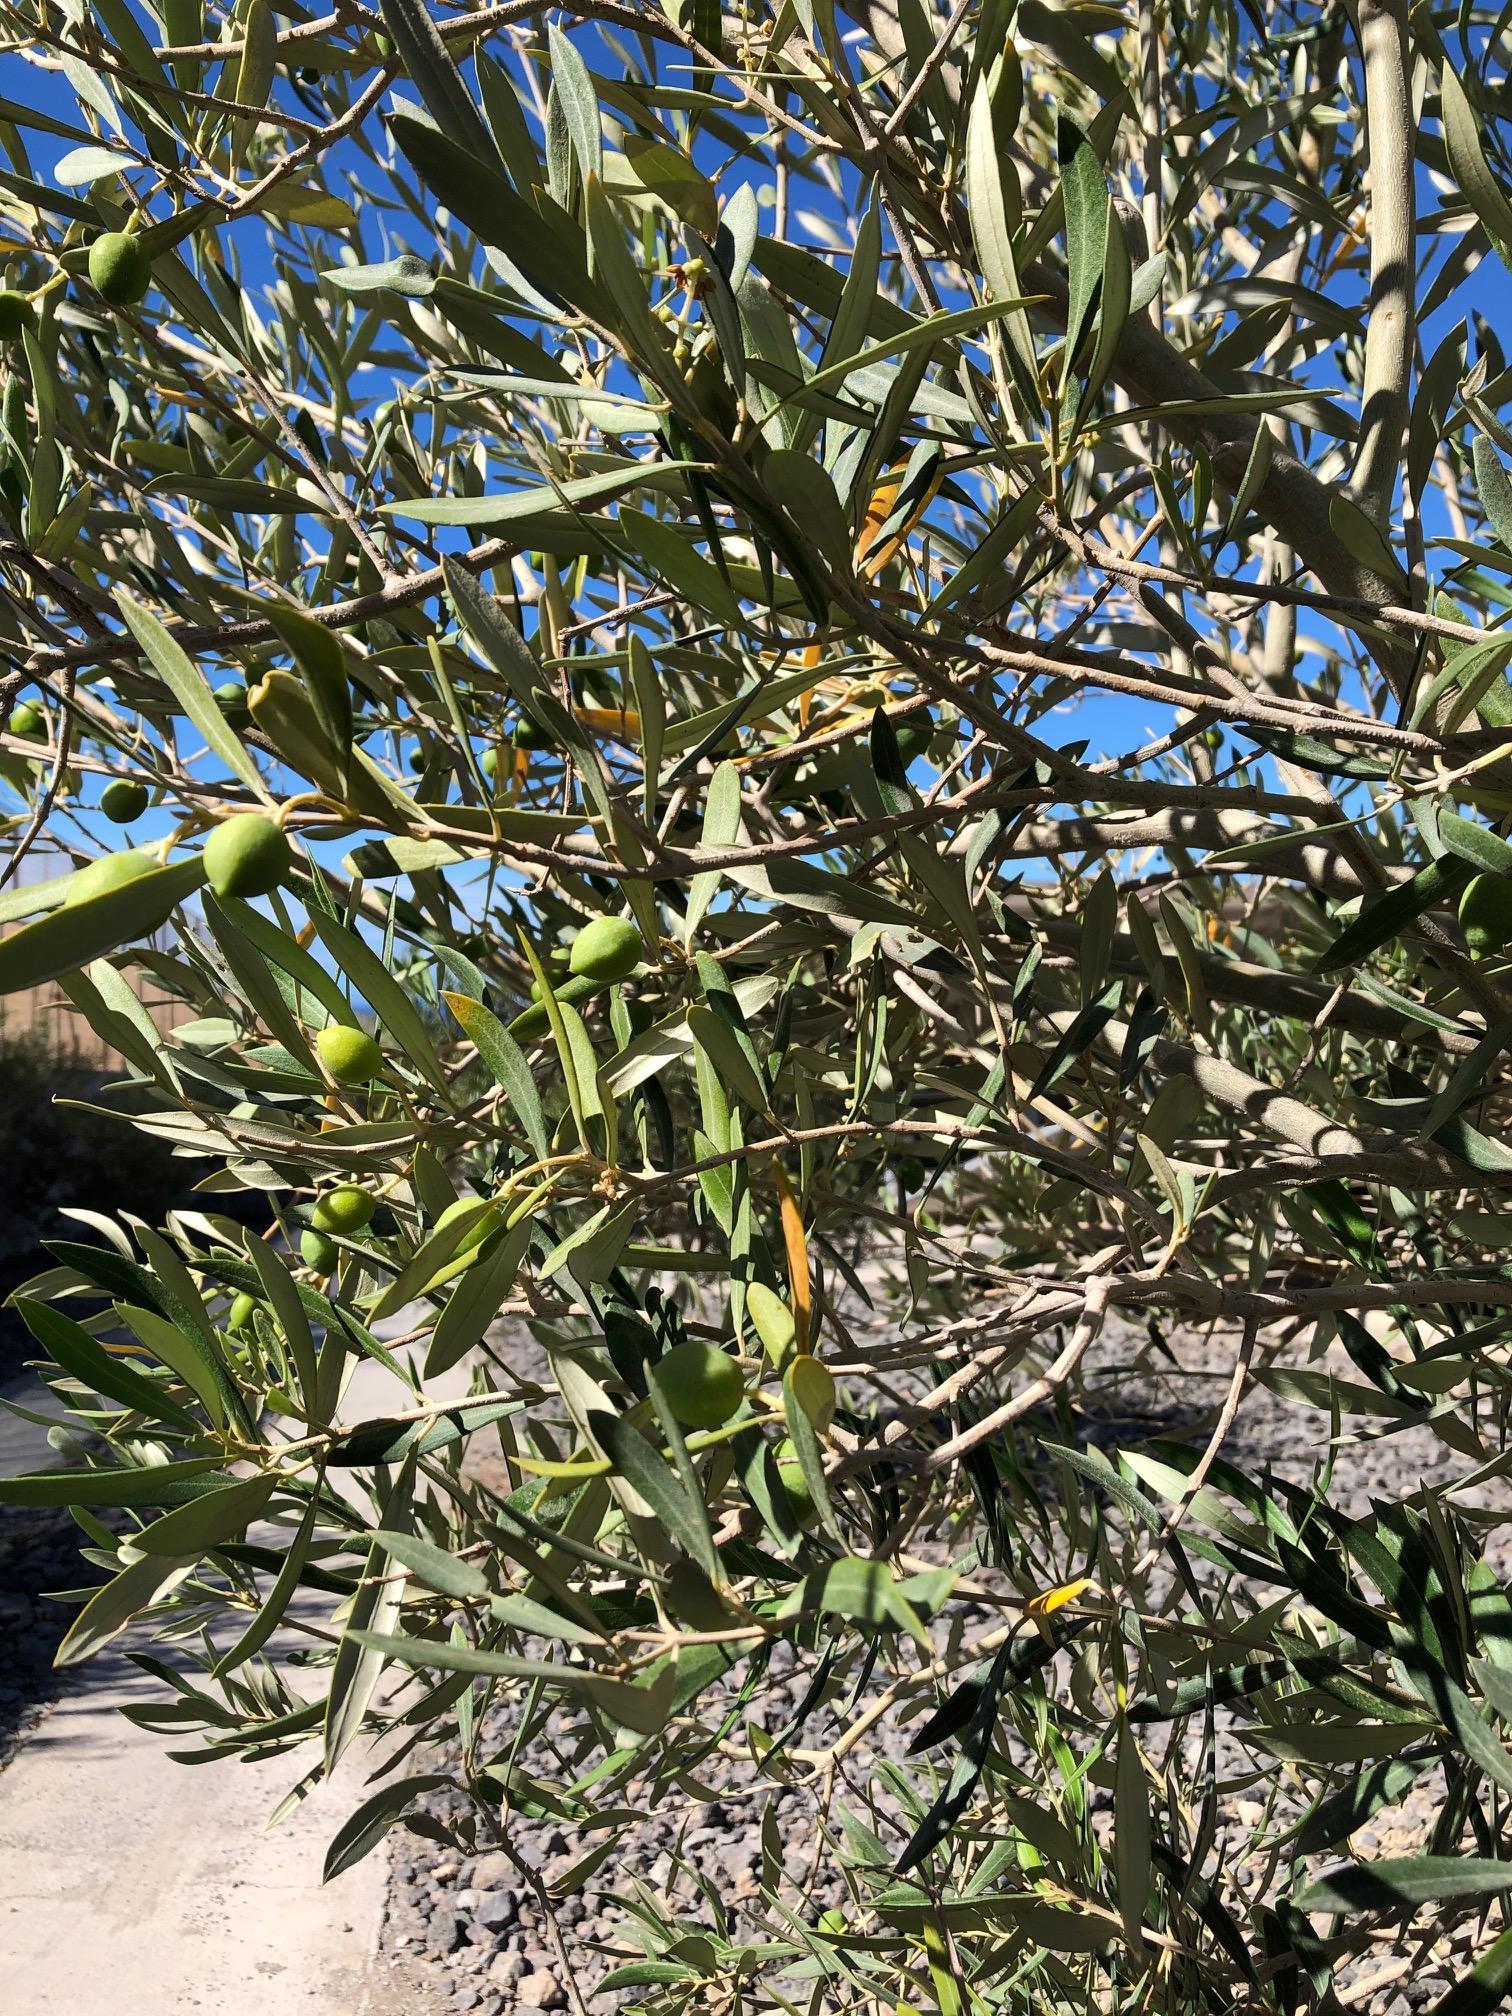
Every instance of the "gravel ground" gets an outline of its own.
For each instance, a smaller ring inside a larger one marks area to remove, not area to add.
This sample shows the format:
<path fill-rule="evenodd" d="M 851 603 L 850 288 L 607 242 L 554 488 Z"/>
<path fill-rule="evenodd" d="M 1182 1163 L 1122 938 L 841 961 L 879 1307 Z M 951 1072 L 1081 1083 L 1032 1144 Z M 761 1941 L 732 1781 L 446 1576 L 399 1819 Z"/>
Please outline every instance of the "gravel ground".
<path fill-rule="evenodd" d="M 609 2005 L 593 1988 L 610 1967 L 638 1955 L 623 1899 L 637 1882 L 696 1922 L 708 1922 L 708 1909 L 673 1859 L 690 1866 L 747 1925 L 759 1897 L 763 1830 L 770 1817 L 790 1868 L 818 1867 L 814 1909 L 843 1901 L 844 1882 L 828 1860 L 809 1795 L 761 1776 L 749 1765 L 722 1754 L 701 1763 L 684 1791 L 623 1833 L 610 1859 L 570 1888 L 570 1872 L 595 1839 L 552 1822 L 515 1818 L 509 1846 L 544 1883 L 577 1986 L 597 2011 Z M 542 1905 L 511 1856 L 496 1848 L 470 1857 L 424 1835 L 399 1829 L 394 1836 L 382 1958 L 424 2005 L 491 2016 L 568 2007 L 568 1977 Z M 73 1613 L 46 1596 L 99 1578 L 78 1554 L 83 1535 L 66 1512 L 0 1507 L 0 1763 L 55 1693 L 52 1654 Z M 1096 1444 L 1134 1446 L 1147 1434 L 1180 1435 L 1184 1424 L 1202 1424 L 1227 1379 L 1233 1345 L 1225 1340 L 1174 1339 L 1175 1363 L 1152 1364 L 1141 1333 L 1118 1331 L 1100 1346 L 1076 1438 Z M 1332 1485 L 1333 1502 L 1349 1513 L 1464 1467 L 1424 1428 L 1395 1435 L 1368 1434 L 1341 1451 Z M 1224 1451 L 1253 1476 L 1269 1468 L 1296 1483 L 1311 1482 L 1327 1430 L 1323 1417 L 1252 1388 Z M 1385 1951 L 1362 1970 L 1386 1975 L 1377 1989 L 1360 1980 L 1350 2006 L 1374 2016 L 1405 2016 L 1432 2003 L 1452 1978 L 1450 1956 Z M 1439 1788 L 1431 1771 L 1415 1793 L 1354 1838 L 1362 1855 L 1420 1851 Z M 785 1725 L 808 1690 L 809 1672 L 789 1647 L 777 1647 L 770 1676 L 747 1714 L 771 1733 Z M 892 1717 L 878 1723 L 853 1761 L 858 1784 L 879 1761 L 904 1755 L 911 1730 Z M 1263 1786 L 1226 1800 L 1221 1824 L 1236 1856 L 1262 1817 Z M 571 1724 L 564 1719 L 520 1760 L 549 1782 L 577 1774 L 549 1740 L 570 1741 Z M 813 1711 L 799 1741 L 820 1748 L 842 1731 L 847 1705 L 843 1699 Z M 1255 1755 L 1219 1726 L 1219 1777 L 1254 1775 Z M 498 1755 L 514 1734 L 514 1709 L 495 1708 L 484 1731 L 481 1754 Z M 1499 1575 L 1512 1576 L 1512 1549 L 1496 1535 L 1488 1553 Z M 443 1793 L 431 1803 L 435 1820 L 444 1822 L 455 1803 Z M 412 1767 L 445 1770 L 456 1761 L 443 1754 Z"/>
<path fill-rule="evenodd" d="M 673 1802 L 627 1830 L 612 1856 L 582 1885 L 552 1902 L 579 1989 L 595 2010 L 643 1996 L 595 1997 L 594 1986 L 612 1964 L 641 1955 L 626 1933 L 633 1922 L 620 1900 L 635 1881 L 676 1904 L 690 1921 L 708 1923 L 708 1908 L 674 1867 L 674 1850 L 713 1886 L 725 1906 L 746 1918 L 759 1895 L 763 1824 L 770 1808 L 789 1868 L 816 1866 L 815 1909 L 845 1900 L 838 1870 L 825 1879 L 826 1852 L 811 1799 L 722 1754 L 697 1766 L 699 1797 Z M 540 1908 L 511 1858 L 496 1850 L 471 1857 L 402 1829 L 396 1833 L 385 1947 L 395 1958 L 420 1956 L 457 2010 L 491 2016 L 568 2007 L 567 1976 Z M 1151 1359 L 1142 1333 L 1111 1329 L 1099 1349 L 1089 1383 L 1088 1414 L 1076 1424 L 1079 1440 L 1134 1447 L 1147 1435 L 1177 1436 L 1190 1423 L 1199 1447 L 1232 1368 L 1233 1340 L 1174 1338 L 1174 1363 Z M 1422 1428 L 1390 1436 L 1368 1433 L 1341 1451 L 1330 1490 L 1334 1504 L 1351 1515 L 1465 1466 Z M 1327 1434 L 1326 1418 L 1252 1387 L 1224 1450 L 1228 1459 L 1255 1476 L 1267 1468 L 1296 1483 L 1311 1483 Z M 1388 1947 L 1355 1970 L 1349 2006 L 1375 2016 L 1408 2016 L 1443 1994 L 1457 1966 L 1453 1955 L 1414 1952 L 1410 1961 Z M 1220 1836 L 1235 1857 L 1246 1857 L 1275 1766 L 1238 1741 L 1231 1718 L 1219 1727 L 1218 1776 L 1238 1782 L 1223 1806 Z M 1420 1853 L 1442 1786 L 1431 1770 L 1413 1795 L 1353 1838 L 1364 1855 Z M 510 1846 L 556 1893 L 593 1837 L 517 1817 L 510 1825 Z M 808 1675 L 782 1646 L 772 1676 L 747 1713 L 770 1733 L 781 1728 L 807 1690 Z M 858 1784 L 879 1760 L 903 1756 L 911 1732 L 893 1716 L 877 1724 L 854 1758 Z M 814 1712 L 799 1740 L 817 1748 L 841 1733 L 844 1700 Z M 513 1735 L 514 1711 L 506 1704 L 488 1722 L 480 1755 L 497 1755 Z M 527 1752 L 526 1766 L 547 1778 L 568 1776 L 566 1763 Z M 1492 1545 L 1491 1562 L 1504 1577 L 1512 1568 L 1508 1548 Z M 430 1807 L 438 1820 L 453 1809 L 444 1793 Z M 443 1755 L 430 1768 L 445 1770 L 456 1760 Z"/>
<path fill-rule="evenodd" d="M 717 1891 L 726 1909 L 748 1925 L 759 1896 L 763 1825 L 770 1811 L 793 1867 L 816 1844 L 810 1800 L 796 1789 L 763 1780 L 722 1757 L 699 1764 L 693 1777 L 708 1797 L 675 1798 L 621 1835 L 611 1859 L 580 1887 L 563 1894 L 574 1866 L 594 1840 L 549 1821 L 514 1820 L 508 1838 L 518 1857 L 542 1877 L 580 1990 L 600 2007 L 622 1998 L 593 1998 L 593 1987 L 610 1967 L 643 1954 L 627 1933 L 634 1922 L 617 1898 L 638 1884 L 697 1923 L 709 1923 L 708 1908 L 673 1862 L 674 1852 Z M 453 2008 L 493 2016 L 509 2010 L 567 2008 L 566 1974 L 539 1902 L 510 1856 L 496 1849 L 469 1858 L 410 1834 L 397 1834 L 383 1947 L 397 1957 L 419 1954 L 447 1981 Z M 787 1646 L 779 1646 L 753 1716 L 774 1734 L 794 1715 L 808 1687 L 808 1676 Z M 806 1745 L 833 1741 L 845 1723 L 824 1706 L 803 1725 Z M 489 1721 L 485 1750 L 504 1746 L 512 1733 L 514 1714 L 504 1706 Z M 889 1727 L 869 1754 L 902 1756 L 907 1734 Z M 844 1886 L 837 1876 L 816 1886 L 816 1908 L 844 1902 Z M 456 1796 L 442 1793 L 421 1803 L 443 1821 L 461 1808 Z M 524 1753 L 527 1770 L 549 1772 L 555 1760 L 539 1748 Z"/>

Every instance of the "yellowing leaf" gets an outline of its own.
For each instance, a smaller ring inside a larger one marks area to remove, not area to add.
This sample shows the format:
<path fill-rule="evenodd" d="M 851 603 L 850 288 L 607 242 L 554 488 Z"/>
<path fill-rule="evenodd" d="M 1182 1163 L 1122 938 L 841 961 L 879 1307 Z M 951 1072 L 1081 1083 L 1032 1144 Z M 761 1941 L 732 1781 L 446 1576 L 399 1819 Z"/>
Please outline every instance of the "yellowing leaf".
<path fill-rule="evenodd" d="M 577 719 L 585 725 L 605 734 L 627 742 L 639 743 L 641 736 L 641 716 L 636 710 L 623 708 L 603 708 L 579 706 L 573 710 Z"/>
<path fill-rule="evenodd" d="M 1091 1586 L 1091 1578 L 1081 1577 L 1038 1594 L 1030 1598 L 1026 1605 L 1026 1613 L 1033 1617 L 1048 1616 L 1074 1601 Z"/>
<path fill-rule="evenodd" d="M 811 1286 L 805 1234 L 798 1202 L 790 1181 L 780 1162 L 774 1165 L 789 1280 L 791 1305 L 795 1328 L 797 1350 L 801 1353 L 809 1352 L 811 1335 Z"/>
<path fill-rule="evenodd" d="M 879 540 L 897 502 L 907 467 L 901 463 L 894 466 L 882 480 L 869 503 L 856 543 L 855 560 L 863 579 L 871 580 L 884 569 L 905 543 L 936 496 L 943 480 L 943 463 L 938 463 L 903 523 L 899 525 L 878 545 Z"/>
<path fill-rule="evenodd" d="M 896 501 L 904 473 L 904 464 L 898 463 L 884 475 L 869 502 L 855 545 L 855 558 L 858 568 L 863 565 Z"/>

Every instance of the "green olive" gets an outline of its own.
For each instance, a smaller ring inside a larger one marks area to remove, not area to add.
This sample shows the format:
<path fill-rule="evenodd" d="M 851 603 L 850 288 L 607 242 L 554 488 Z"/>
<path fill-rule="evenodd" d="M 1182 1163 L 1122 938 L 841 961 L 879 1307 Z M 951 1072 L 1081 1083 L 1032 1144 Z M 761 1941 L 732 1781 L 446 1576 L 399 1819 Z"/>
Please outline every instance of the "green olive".
<path fill-rule="evenodd" d="M 238 814 L 215 829 L 204 848 L 204 865 L 209 882 L 216 895 L 244 899 L 268 894 L 285 880 L 293 859 L 289 844 L 281 829 L 262 813 Z"/>
<path fill-rule="evenodd" d="M 629 920 L 615 917 L 599 917 L 587 924 L 573 941 L 569 953 L 569 968 L 574 975 L 602 982 L 610 982 L 627 977 L 640 962 L 644 951 L 644 943 L 638 930 Z"/>
<path fill-rule="evenodd" d="M 148 787 L 135 779 L 118 777 L 109 780 L 100 794 L 100 809 L 104 816 L 113 823 L 123 825 L 132 823 L 146 810 L 150 800 Z"/>
<path fill-rule="evenodd" d="M 71 880 L 63 902 L 69 907 L 109 893 L 155 870 L 160 865 L 154 853 L 140 849 L 125 849 L 101 857 L 87 864 Z"/>
<path fill-rule="evenodd" d="M 35 317 L 31 302 L 25 294 L 16 290 L 8 289 L 0 291 L 0 341 L 10 342 L 19 338 L 25 330 L 34 325 Z"/>
<path fill-rule="evenodd" d="M 719 1346 L 701 1339 L 687 1339 L 671 1348 L 656 1365 L 656 1377 L 677 1420 L 687 1427 L 713 1429 L 722 1426 L 737 1412 L 744 1394 L 744 1381 L 738 1362 Z"/>
<path fill-rule="evenodd" d="M 317 1199 L 311 1214 L 311 1224 L 318 1233 L 337 1233 L 350 1236 L 363 1229 L 371 1219 L 375 1208 L 375 1201 L 371 1194 L 355 1185 L 347 1184 L 337 1186 Z"/>
<path fill-rule="evenodd" d="M 359 1028 L 333 1023 L 318 1033 L 314 1041 L 322 1061 L 333 1078 L 342 1083 L 366 1082 L 379 1075 L 384 1067 L 382 1051 L 372 1035 Z"/>
<path fill-rule="evenodd" d="M 300 1253 L 305 1264 L 318 1274 L 327 1276 L 334 1272 L 340 1257 L 340 1250 L 333 1240 L 316 1231 L 306 1230 L 300 1237 Z"/>
<path fill-rule="evenodd" d="M 549 749 L 556 747 L 556 738 L 551 732 L 528 716 L 521 714 L 513 723 L 510 733 L 514 747 L 519 750 Z"/>
<path fill-rule="evenodd" d="M 93 242 L 88 253 L 88 273 L 91 282 L 109 306 L 119 308 L 134 305 L 147 293 L 151 278 L 151 258 L 140 240 L 124 232 L 106 232 Z"/>

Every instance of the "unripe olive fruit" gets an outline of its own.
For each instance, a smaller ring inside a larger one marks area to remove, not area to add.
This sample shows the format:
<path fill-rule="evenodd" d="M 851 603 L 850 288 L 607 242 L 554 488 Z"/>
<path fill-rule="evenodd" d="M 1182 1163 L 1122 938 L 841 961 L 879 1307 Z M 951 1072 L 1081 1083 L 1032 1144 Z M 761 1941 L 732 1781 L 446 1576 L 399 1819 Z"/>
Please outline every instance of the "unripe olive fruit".
<path fill-rule="evenodd" d="M 257 1304 L 255 1300 L 250 1294 L 244 1291 L 236 1294 L 230 1306 L 227 1322 L 229 1330 L 236 1331 L 251 1327 Z"/>
<path fill-rule="evenodd" d="M 1459 920 L 1467 947 L 1475 959 L 1492 957 L 1512 942 L 1512 879 L 1491 873 L 1476 876 L 1467 886 L 1460 899 Z"/>
<path fill-rule="evenodd" d="M 27 327 L 31 326 L 34 316 L 31 304 L 26 295 L 16 290 L 7 289 L 0 292 L 0 341 L 8 342 L 17 339 Z"/>
<path fill-rule="evenodd" d="M 334 1271 L 340 1256 L 340 1250 L 331 1239 L 316 1231 L 308 1230 L 301 1234 L 299 1245 L 301 1256 L 306 1265 L 318 1274 L 329 1275 Z"/>
<path fill-rule="evenodd" d="M 496 1207 L 478 1212 L 474 1223 L 470 1225 L 456 1249 L 458 1255 L 473 1251 L 500 1225 L 500 1213 Z M 438 1233 L 466 1212 L 474 1210 L 481 1200 L 475 1197 L 461 1197 L 445 1208 L 437 1220 L 434 1230 Z"/>
<path fill-rule="evenodd" d="M 287 838 L 274 822 L 258 812 L 237 815 L 216 828 L 205 844 L 204 864 L 211 887 L 219 897 L 248 898 L 268 894 L 285 879 L 293 859 Z"/>
<path fill-rule="evenodd" d="M 375 1200 L 368 1192 L 355 1185 L 338 1185 L 317 1199 L 311 1215 L 311 1223 L 318 1232 L 352 1235 L 367 1225 L 375 1210 Z"/>
<path fill-rule="evenodd" d="M 140 240 L 122 232 L 106 232 L 96 239 L 89 249 L 88 270 L 90 281 L 108 304 L 118 308 L 132 305 L 141 300 L 148 290 L 151 274 L 151 259 Z"/>
<path fill-rule="evenodd" d="M 556 746 L 556 738 L 544 727 L 528 716 L 521 714 L 515 721 L 511 730 L 511 738 L 515 748 L 521 750 L 548 749 Z"/>
<path fill-rule="evenodd" d="M 378 1044 L 370 1034 L 359 1028 L 333 1023 L 316 1035 L 315 1044 L 322 1061 L 333 1078 L 342 1083 L 365 1082 L 380 1074 L 383 1067 L 383 1056 Z"/>
<path fill-rule="evenodd" d="M 240 682 L 228 681 L 214 687 L 213 695 L 228 725 L 243 730 L 251 724 L 251 716 L 247 701 L 247 689 Z"/>
<path fill-rule="evenodd" d="M 686 1427 L 709 1429 L 720 1427 L 736 1413 L 744 1395 L 744 1380 L 737 1361 L 713 1343 L 700 1339 L 686 1339 L 668 1351 L 655 1367 L 657 1379 L 676 1419 Z"/>
<path fill-rule="evenodd" d="M 483 774 L 491 779 L 496 777 L 499 765 L 499 750 L 491 744 L 483 750 L 480 760 L 480 768 Z"/>
<path fill-rule="evenodd" d="M 13 708 L 8 719 L 9 732 L 13 735 L 30 739 L 41 738 L 46 732 L 46 716 L 42 708 L 32 701 L 22 701 Z"/>
<path fill-rule="evenodd" d="M 105 786 L 100 795 L 100 810 L 109 821 L 122 825 L 129 824 L 141 816 L 148 806 L 150 795 L 147 787 L 135 779 L 113 778 Z"/>
<path fill-rule="evenodd" d="M 911 1192 L 920 1188 L 926 1182 L 927 1172 L 921 1159 L 912 1155 L 901 1158 L 897 1165 L 897 1173 L 900 1184 L 905 1192 Z"/>
<path fill-rule="evenodd" d="M 102 857 L 88 864 L 74 876 L 64 901 L 69 906 L 97 897 L 119 888 L 153 871 L 159 865 L 153 853 L 139 849 L 126 849 Z"/>
<path fill-rule="evenodd" d="M 633 923 L 623 918 L 601 916 L 587 924 L 574 940 L 569 951 L 569 966 L 572 974 L 601 982 L 615 981 L 627 977 L 640 962 L 644 949 L 643 940 Z"/>

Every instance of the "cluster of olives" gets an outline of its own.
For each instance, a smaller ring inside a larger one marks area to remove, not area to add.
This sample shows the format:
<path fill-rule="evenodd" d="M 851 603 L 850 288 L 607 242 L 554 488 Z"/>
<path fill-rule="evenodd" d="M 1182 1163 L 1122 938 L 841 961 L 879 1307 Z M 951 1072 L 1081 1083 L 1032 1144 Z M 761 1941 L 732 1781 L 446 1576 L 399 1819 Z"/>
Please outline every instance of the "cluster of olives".
<path fill-rule="evenodd" d="M 556 747 L 556 738 L 528 715 L 520 714 L 505 731 L 516 753 Z M 481 752 L 479 766 L 483 775 L 492 783 L 497 782 L 500 773 L 501 747 L 491 742 Z M 423 743 L 411 750 L 407 759 L 409 770 L 418 775 L 425 771 L 428 751 Z"/>
<path fill-rule="evenodd" d="M 151 284 L 152 256 L 142 239 L 125 231 L 106 231 L 93 240 L 88 250 L 86 268 L 91 285 L 108 306 L 119 309 L 134 306 L 144 298 Z M 0 288 L 0 343 L 14 343 L 36 326 L 36 313 L 31 297 L 21 289 Z"/>
<path fill-rule="evenodd" d="M 508 728 L 509 739 L 516 752 L 527 752 L 552 749 L 557 746 L 555 737 L 531 717 L 522 713 L 515 718 Z M 491 743 L 481 752 L 480 765 L 483 774 L 491 780 L 497 779 L 500 765 L 500 748 Z"/>
<path fill-rule="evenodd" d="M 132 824 L 146 810 L 150 800 L 148 786 L 130 777 L 115 777 L 108 781 L 100 794 L 99 809 L 109 821 L 122 825 Z M 35 701 L 23 700 L 12 709 L 7 724 L 9 732 L 18 739 L 43 741 L 47 734 L 47 718 L 44 709 Z M 77 773 L 69 771 L 64 779 L 69 789 L 77 788 Z"/>
<path fill-rule="evenodd" d="M 354 1184 L 344 1183 L 322 1193 L 312 1208 L 309 1228 L 300 1237 L 301 1258 L 316 1274 L 329 1275 L 336 1267 L 340 1251 L 333 1234 L 351 1238 L 367 1226 L 376 1208 L 375 1200 L 369 1192 Z"/>
<path fill-rule="evenodd" d="M 293 860 L 287 839 L 272 820 L 250 812 L 234 817 L 216 829 L 205 846 L 203 859 L 208 882 L 218 896 L 245 898 L 268 894 L 285 879 Z M 73 904 L 103 895 L 157 868 L 159 859 L 148 849 L 130 848 L 102 856 L 87 864 L 72 877 L 66 902 Z M 146 788 L 128 779 L 114 779 L 102 795 L 102 809 L 123 824 L 146 808 Z M 115 810 L 105 807 L 107 797 Z"/>
<path fill-rule="evenodd" d="M 236 816 L 217 829 L 204 850 L 207 876 L 216 894 L 247 897 L 269 893 L 286 878 L 292 859 L 287 840 L 275 824 L 260 813 Z M 152 799 L 148 785 L 130 776 L 113 776 L 105 782 L 97 805 L 100 812 L 111 824 L 131 825 L 145 813 Z M 43 741 L 47 735 L 47 714 L 42 706 L 34 700 L 22 700 L 12 708 L 7 723 L 9 734 L 25 741 Z M 244 689 L 238 685 L 216 690 L 230 719 L 231 695 L 244 700 Z"/>

